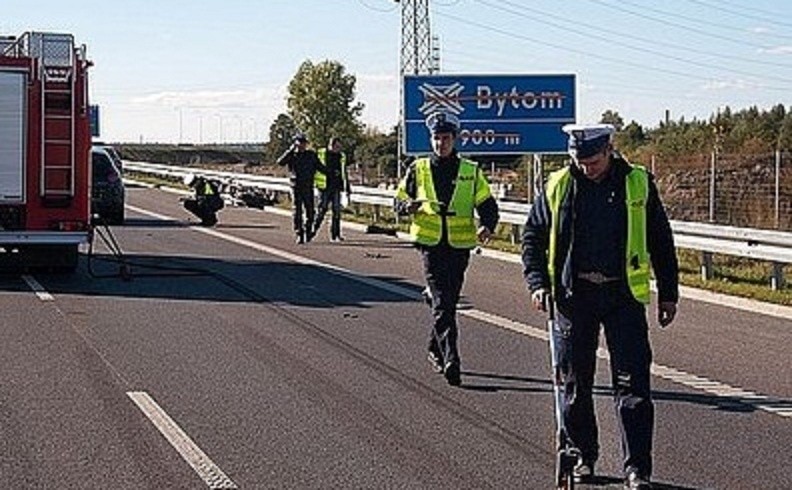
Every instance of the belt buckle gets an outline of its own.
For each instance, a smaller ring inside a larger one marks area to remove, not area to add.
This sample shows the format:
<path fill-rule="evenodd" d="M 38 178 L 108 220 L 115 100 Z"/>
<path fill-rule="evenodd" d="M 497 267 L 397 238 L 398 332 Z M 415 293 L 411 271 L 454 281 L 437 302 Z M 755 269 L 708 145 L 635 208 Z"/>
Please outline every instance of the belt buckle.
<path fill-rule="evenodd" d="M 594 284 L 600 285 L 608 282 L 613 279 L 606 276 L 600 271 L 592 271 L 594 272 L 589 272 L 579 273 L 578 277 Z"/>
<path fill-rule="evenodd" d="M 598 284 L 602 284 L 606 282 L 607 281 L 607 277 L 602 273 L 598 271 L 596 271 L 592 273 L 591 272 L 590 276 L 593 283 Z"/>

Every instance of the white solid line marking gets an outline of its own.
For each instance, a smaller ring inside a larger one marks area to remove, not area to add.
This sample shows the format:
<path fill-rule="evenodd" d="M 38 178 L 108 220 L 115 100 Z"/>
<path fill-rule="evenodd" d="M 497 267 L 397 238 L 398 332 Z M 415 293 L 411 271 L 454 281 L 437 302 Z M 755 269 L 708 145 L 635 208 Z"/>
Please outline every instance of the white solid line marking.
<path fill-rule="evenodd" d="M 792 417 L 792 412 L 786 404 L 781 408 L 774 406 L 771 397 L 762 395 L 684 372 L 668 366 L 652 363 L 651 370 L 653 375 L 691 388 L 725 398 L 730 398 L 769 413 L 786 417 Z M 379 280 L 362 276 L 355 272 L 332 264 L 328 264 L 244 239 L 235 237 L 215 230 L 194 226 L 192 229 L 218 238 L 236 244 L 283 258 L 300 264 L 316 266 L 332 270 L 353 280 L 414 300 L 422 300 L 420 293 Z M 545 341 L 549 339 L 546 329 L 532 326 L 474 308 L 457 310 L 459 314 L 502 328 Z M 174 218 L 134 207 L 127 206 L 134 211 L 164 220 L 173 220 Z M 607 360 L 609 356 L 605 349 L 599 348 L 596 353 L 599 358 Z M 724 395 L 717 393 L 724 390 L 745 395 Z"/>
<path fill-rule="evenodd" d="M 42 301 L 54 301 L 54 297 L 49 293 L 45 289 L 33 276 L 27 275 L 22 275 L 22 278 L 34 292 L 38 298 Z"/>
<path fill-rule="evenodd" d="M 149 419 L 160 432 L 211 489 L 238 489 L 237 485 L 227 476 L 208 457 L 146 392 L 126 392 L 132 400 Z"/>

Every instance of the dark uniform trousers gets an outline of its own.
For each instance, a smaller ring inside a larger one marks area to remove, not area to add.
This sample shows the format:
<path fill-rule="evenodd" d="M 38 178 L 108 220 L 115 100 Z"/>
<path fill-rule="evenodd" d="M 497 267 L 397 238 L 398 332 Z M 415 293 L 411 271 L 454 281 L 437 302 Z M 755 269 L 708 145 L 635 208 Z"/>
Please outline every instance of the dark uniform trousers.
<path fill-rule="evenodd" d="M 421 248 L 423 263 L 424 273 L 431 295 L 431 308 L 434 321 L 429 340 L 429 350 L 441 356 L 445 364 L 452 363 L 460 364 L 459 355 L 457 347 L 458 331 L 456 320 L 456 311 L 464 279 L 466 269 L 469 263 L 470 251 L 466 249 L 458 249 L 445 245 Z"/>
<path fill-rule="evenodd" d="M 634 469 L 647 476 L 651 475 L 651 456 L 654 409 L 650 389 L 650 368 L 652 356 L 648 338 L 648 328 L 644 305 L 634 299 L 626 285 L 619 282 L 596 285 L 579 279 L 575 284 L 571 308 L 559 308 L 558 319 L 560 328 L 570 333 L 562 339 L 562 361 L 567 372 L 564 414 L 570 438 L 581 451 L 584 460 L 594 462 L 599 456 L 598 431 L 593 402 L 593 388 L 600 323 L 603 327 L 610 357 L 611 380 L 614 391 L 614 403 L 620 429 L 625 471 Z"/>
<path fill-rule="evenodd" d="M 318 232 L 329 208 L 332 211 L 331 216 L 331 228 L 330 232 L 331 238 L 339 238 L 341 235 L 340 231 L 341 199 L 341 191 L 336 189 L 330 189 L 328 188 L 320 192 L 319 204 L 319 208 L 314 229 L 314 232 Z"/>
<path fill-rule="evenodd" d="M 306 186 L 292 185 L 292 197 L 294 206 L 293 213 L 293 224 L 295 233 L 299 236 L 303 236 L 312 231 L 313 227 L 315 211 L 313 190 L 313 186 Z"/>

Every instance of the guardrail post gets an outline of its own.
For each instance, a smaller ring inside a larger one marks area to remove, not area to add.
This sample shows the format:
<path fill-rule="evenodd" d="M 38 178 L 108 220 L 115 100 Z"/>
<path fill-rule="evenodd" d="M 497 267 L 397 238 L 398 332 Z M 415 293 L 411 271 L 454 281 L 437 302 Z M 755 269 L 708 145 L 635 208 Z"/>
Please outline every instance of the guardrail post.
<path fill-rule="evenodd" d="M 512 246 L 513 245 L 520 243 L 521 238 L 521 234 L 520 225 L 515 224 L 511 224 L 511 230 L 510 237 Z"/>
<path fill-rule="evenodd" d="M 707 281 L 712 278 L 713 260 L 713 254 L 710 252 L 702 252 L 702 258 L 700 270 L 702 280 Z"/>
<path fill-rule="evenodd" d="M 783 289 L 785 284 L 783 272 L 783 264 L 776 262 L 772 262 L 771 288 L 773 290 L 779 290 Z"/>
<path fill-rule="evenodd" d="M 544 188 L 544 164 L 541 154 L 533 154 L 532 176 L 532 182 L 530 183 L 532 191 L 533 191 L 529 197 L 529 202 L 533 201 L 534 197 L 542 192 Z"/>

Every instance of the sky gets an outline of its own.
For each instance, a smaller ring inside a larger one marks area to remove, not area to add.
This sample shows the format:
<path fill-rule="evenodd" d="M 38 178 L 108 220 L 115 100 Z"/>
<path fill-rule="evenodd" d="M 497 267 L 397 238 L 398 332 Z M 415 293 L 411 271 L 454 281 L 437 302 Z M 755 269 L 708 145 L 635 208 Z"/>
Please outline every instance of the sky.
<path fill-rule="evenodd" d="M 365 104 L 362 119 L 366 125 L 385 131 L 397 124 L 399 115 L 401 5 L 391 0 L 231 0 L 3 0 L 0 9 L 0 35 L 19 35 L 27 31 L 68 32 L 86 47 L 92 66 L 90 97 L 101 109 L 101 139 L 110 142 L 150 142 L 195 143 L 265 141 L 275 116 L 286 111 L 287 86 L 302 62 L 338 61 L 357 79 L 357 100 Z M 429 0 L 432 35 L 438 38 L 440 74 L 513 75 L 575 74 L 578 122 L 597 122 L 604 111 L 617 111 L 626 122 L 635 121 L 646 127 L 656 127 L 669 113 L 671 120 L 707 119 L 725 106 L 737 111 L 754 105 L 764 110 L 780 103 L 790 109 L 792 89 L 792 2 L 784 0 L 665 0 Z"/>

